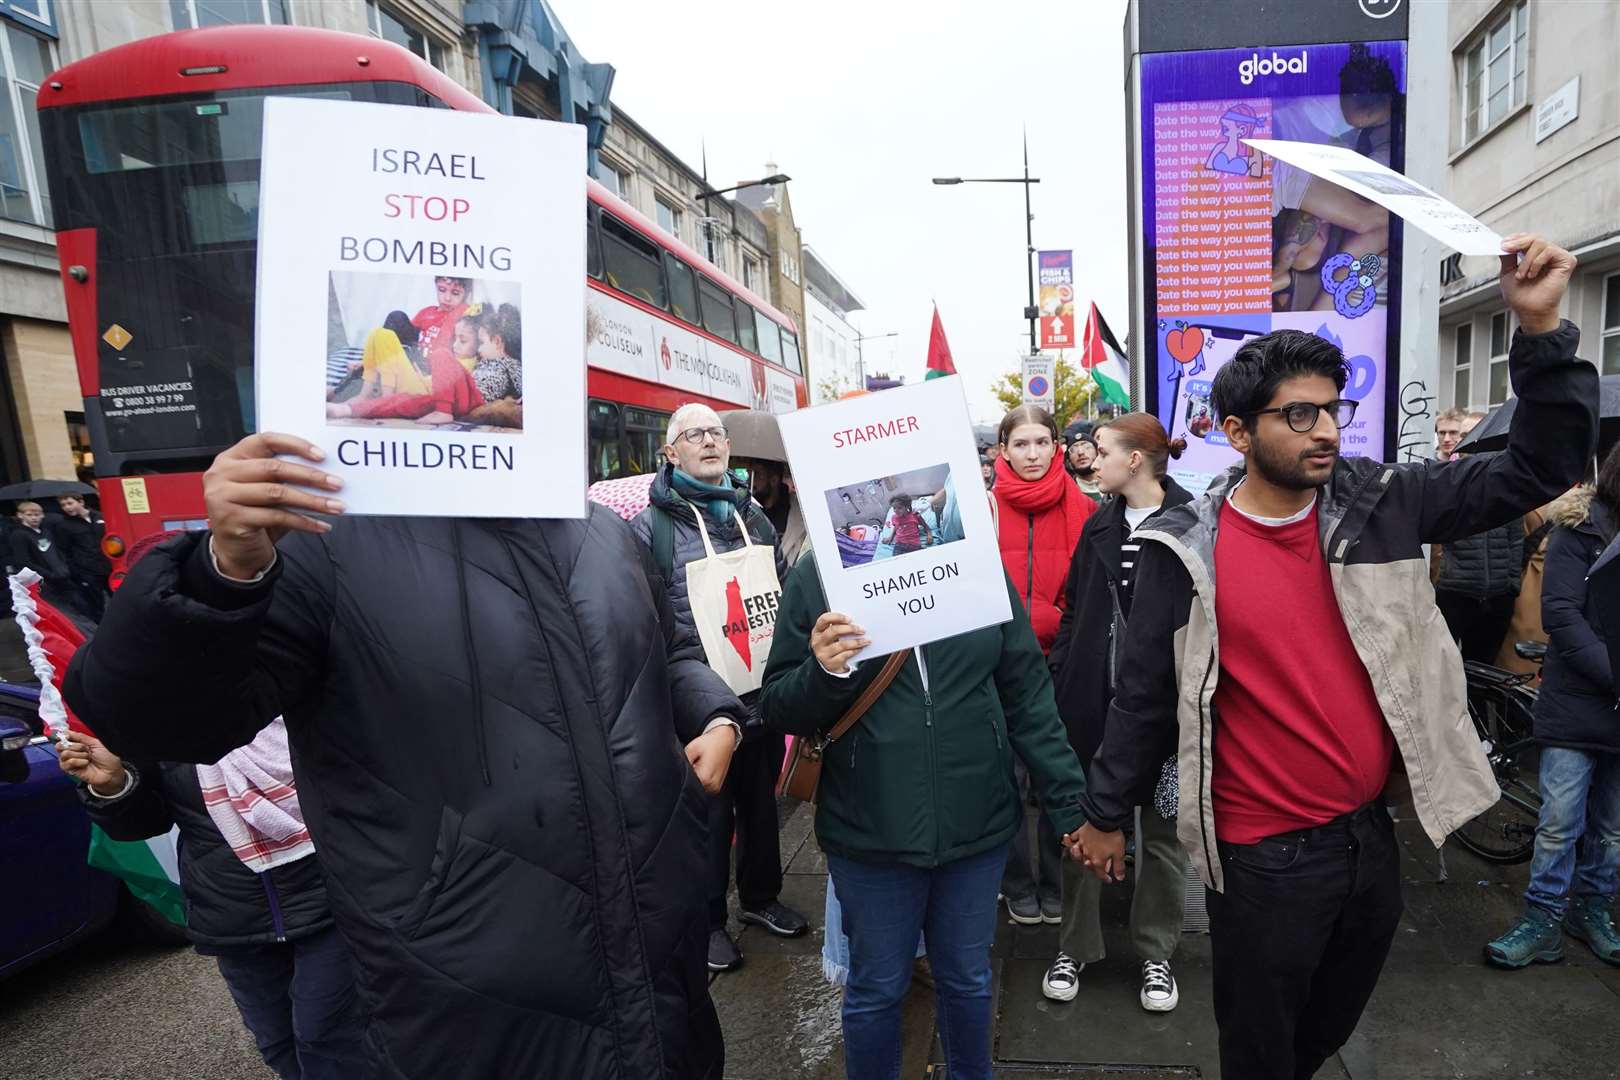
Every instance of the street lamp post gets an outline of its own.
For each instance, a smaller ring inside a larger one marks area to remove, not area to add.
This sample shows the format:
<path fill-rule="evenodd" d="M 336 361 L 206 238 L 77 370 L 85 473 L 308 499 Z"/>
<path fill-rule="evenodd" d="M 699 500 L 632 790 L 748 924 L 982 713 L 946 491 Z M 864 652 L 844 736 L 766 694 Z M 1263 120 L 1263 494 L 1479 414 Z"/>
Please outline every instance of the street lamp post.
<path fill-rule="evenodd" d="M 862 343 L 866 340 L 872 340 L 899 337 L 898 331 L 878 334 L 858 336 L 856 340 L 858 351 L 858 361 L 859 389 L 866 389 L 866 374 L 864 364 L 864 349 Z"/>
<path fill-rule="evenodd" d="M 724 189 L 709 189 L 705 178 L 704 190 L 699 193 L 703 208 L 703 217 L 705 237 L 709 242 L 710 251 L 705 252 L 713 262 L 712 239 L 712 220 L 709 214 L 709 198 L 756 186 L 772 186 L 789 182 L 792 178 L 785 174 L 778 173 L 760 179 L 741 183 Z"/>
<path fill-rule="evenodd" d="M 1031 202 L 1030 185 L 1040 182 L 1039 178 L 1032 178 L 1029 174 L 1027 134 L 1024 141 L 1024 165 L 1022 178 L 982 178 L 936 177 L 931 180 L 934 185 L 951 186 L 969 183 L 1015 183 L 1024 185 L 1026 228 L 1026 256 L 1028 284 L 1028 300 L 1024 315 L 1028 322 L 1029 354 L 1034 355 L 1038 352 L 1036 323 L 1039 316 L 1035 301 L 1035 274 L 1034 267 L 1035 249 L 1033 245 L 1032 230 L 1033 216 Z"/>

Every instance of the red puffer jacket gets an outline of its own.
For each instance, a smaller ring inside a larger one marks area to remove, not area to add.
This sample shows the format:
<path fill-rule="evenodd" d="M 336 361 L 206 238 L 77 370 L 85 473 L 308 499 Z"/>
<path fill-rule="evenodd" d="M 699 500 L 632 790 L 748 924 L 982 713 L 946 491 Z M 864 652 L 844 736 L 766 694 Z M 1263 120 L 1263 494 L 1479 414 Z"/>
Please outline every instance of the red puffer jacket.
<path fill-rule="evenodd" d="M 1082 493 L 1064 469 L 1059 453 L 1043 478 L 1034 482 L 1021 479 L 1003 457 L 996 460 L 996 481 L 993 489 L 998 517 L 999 543 L 1004 566 L 1017 592 L 1023 600 L 1043 652 L 1050 651 L 1058 632 L 1069 565 L 1084 523 L 1098 505 Z"/>

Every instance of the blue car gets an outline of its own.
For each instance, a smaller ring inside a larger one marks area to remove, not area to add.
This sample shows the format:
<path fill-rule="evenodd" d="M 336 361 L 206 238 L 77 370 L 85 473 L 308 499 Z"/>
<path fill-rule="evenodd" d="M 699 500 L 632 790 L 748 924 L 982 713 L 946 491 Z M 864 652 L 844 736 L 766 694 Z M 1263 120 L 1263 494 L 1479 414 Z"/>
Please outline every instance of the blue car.
<path fill-rule="evenodd" d="M 45 731 L 38 715 L 38 690 L 0 681 L 0 883 L 0 980 L 68 947 L 106 927 L 122 909 L 139 932 L 169 942 L 183 940 L 177 929 L 127 893 L 116 878 L 86 864 L 91 823 L 77 796 L 76 783 L 59 769 L 54 751 L 41 739 Z"/>

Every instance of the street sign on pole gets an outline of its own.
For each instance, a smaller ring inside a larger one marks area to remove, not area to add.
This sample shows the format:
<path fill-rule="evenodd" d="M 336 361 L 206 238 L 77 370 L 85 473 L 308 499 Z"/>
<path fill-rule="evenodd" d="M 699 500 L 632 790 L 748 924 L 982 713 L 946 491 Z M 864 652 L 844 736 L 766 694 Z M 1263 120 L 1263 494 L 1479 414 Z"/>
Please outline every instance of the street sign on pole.
<path fill-rule="evenodd" d="M 1040 406 L 1050 412 L 1054 406 L 1055 394 L 1055 361 L 1053 357 L 1041 354 L 1025 356 L 1022 362 L 1022 390 L 1024 403 Z"/>

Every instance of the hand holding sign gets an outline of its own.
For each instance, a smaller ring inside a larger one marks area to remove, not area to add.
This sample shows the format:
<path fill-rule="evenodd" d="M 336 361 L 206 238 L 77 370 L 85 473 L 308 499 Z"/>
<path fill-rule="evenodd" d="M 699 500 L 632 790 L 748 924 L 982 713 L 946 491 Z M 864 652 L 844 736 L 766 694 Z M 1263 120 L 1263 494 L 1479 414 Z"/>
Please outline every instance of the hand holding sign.
<path fill-rule="evenodd" d="M 1534 234 L 1514 234 L 1503 241 L 1504 254 L 1501 258 L 1500 284 L 1505 300 L 1514 311 L 1524 332 L 1532 334 L 1550 332 L 1560 325 L 1559 306 L 1569 284 L 1577 260 L 1571 253 Z"/>
<path fill-rule="evenodd" d="M 836 675 L 844 675 L 848 670 L 848 662 L 870 643 L 863 629 L 852 623 L 848 616 L 833 611 L 822 614 L 817 620 L 811 634 L 810 642 L 813 653 L 823 668 Z"/>
<path fill-rule="evenodd" d="M 292 529 L 319 534 L 329 531 L 332 525 L 298 511 L 341 514 L 345 506 L 340 500 L 308 492 L 292 485 L 335 491 L 343 485 L 340 479 L 322 471 L 276 457 L 280 454 L 293 455 L 315 463 L 326 457 L 318 447 L 302 438 L 276 433 L 258 433 L 247 437 L 218 456 L 203 478 L 205 503 L 212 531 L 213 551 L 221 573 L 234 578 L 251 578 L 272 564 L 275 542 Z"/>

